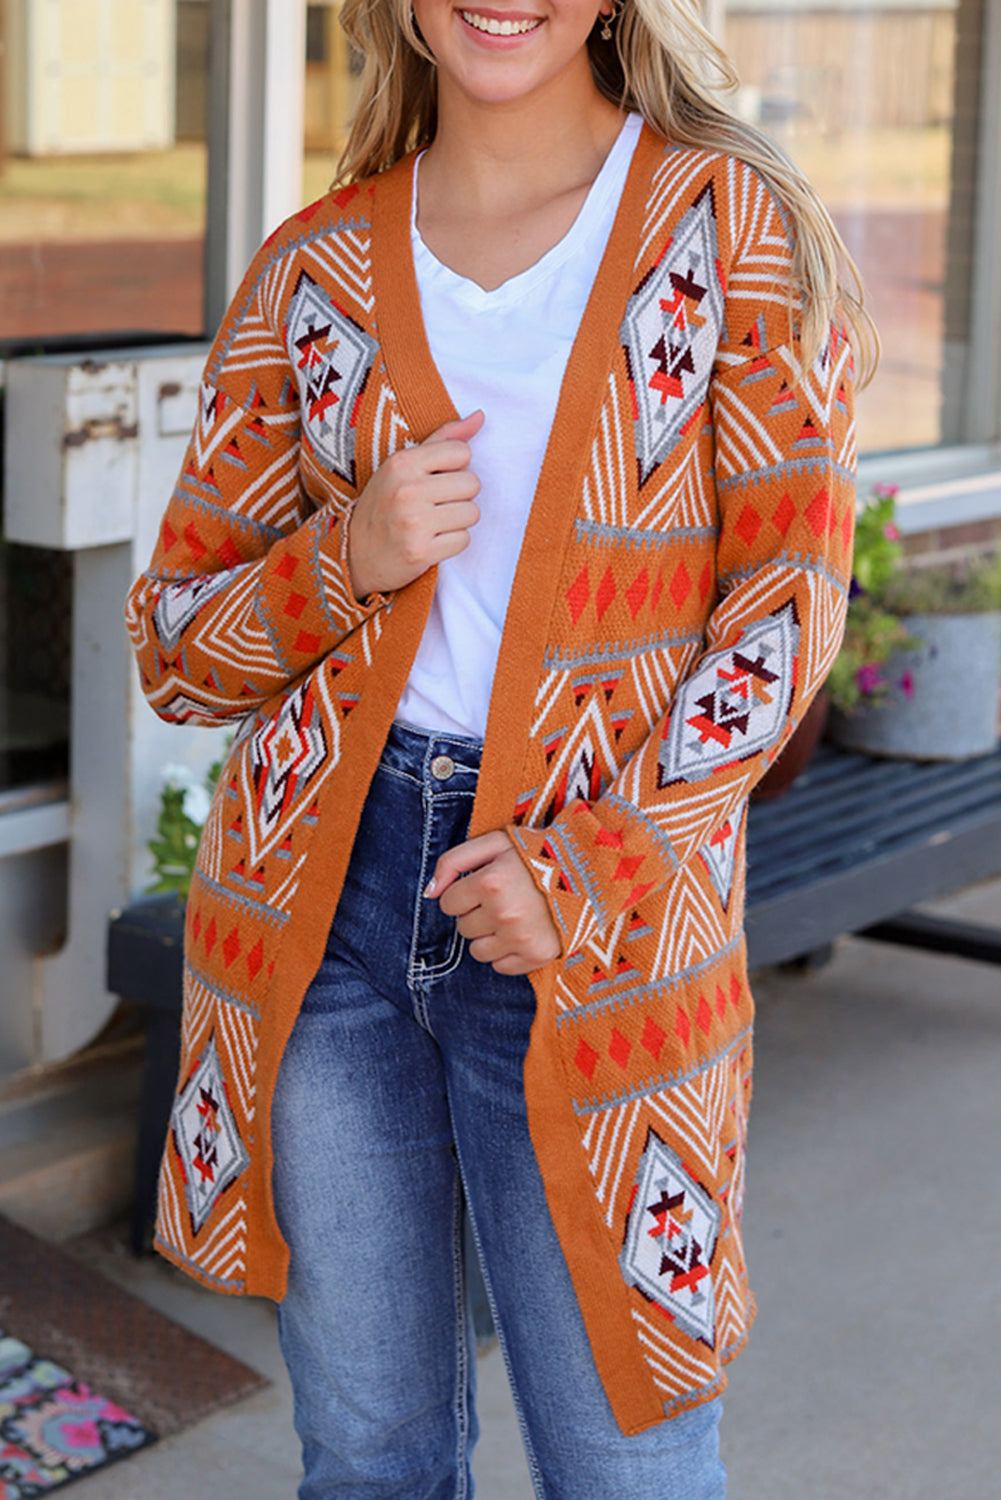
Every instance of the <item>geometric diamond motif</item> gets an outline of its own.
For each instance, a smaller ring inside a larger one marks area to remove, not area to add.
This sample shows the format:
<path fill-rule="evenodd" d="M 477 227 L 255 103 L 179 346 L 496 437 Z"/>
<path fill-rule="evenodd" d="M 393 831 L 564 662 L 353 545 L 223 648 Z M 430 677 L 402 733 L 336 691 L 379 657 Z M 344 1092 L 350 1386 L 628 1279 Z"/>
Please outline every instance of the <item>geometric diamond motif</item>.
<path fill-rule="evenodd" d="M 288 699 L 277 716 L 265 722 L 253 736 L 250 745 L 250 762 L 258 828 L 263 842 L 275 825 L 288 810 L 299 792 L 305 788 L 327 758 L 327 746 L 320 709 L 314 698 L 311 680 L 307 679 Z"/>
<path fill-rule="evenodd" d="M 170 655 L 176 650 L 187 627 L 209 600 L 217 593 L 229 586 L 239 568 L 232 568 L 222 571 L 204 574 L 191 579 L 167 584 L 159 594 L 152 615 L 155 632 L 165 654 Z"/>
<path fill-rule="evenodd" d="M 800 633 L 793 600 L 774 613 L 746 627 L 733 647 L 705 657 L 698 669 L 685 683 L 677 696 L 659 751 L 658 785 L 662 787 L 677 780 L 696 781 L 707 778 L 719 767 L 746 758 L 771 745 L 778 738 L 791 701 Z"/>
<path fill-rule="evenodd" d="M 186 1195 L 193 1233 L 197 1234 L 222 1194 L 249 1165 L 250 1159 L 241 1139 L 227 1097 L 224 1077 L 213 1035 L 176 1101 L 172 1113 L 173 1141 L 183 1166 Z"/>
<path fill-rule="evenodd" d="M 703 404 L 723 323 L 724 299 L 718 268 L 718 241 L 711 183 L 682 217 L 661 258 L 636 289 L 628 302 L 620 333 L 634 399 L 635 439 L 640 485 L 665 460 Z"/>
<path fill-rule="evenodd" d="M 363 392 L 379 345 L 333 303 L 330 297 L 303 271 L 287 311 L 286 342 L 289 358 L 296 369 L 300 393 L 304 439 L 315 455 L 329 468 L 353 485 L 355 481 L 355 414 L 359 398 Z"/>
<path fill-rule="evenodd" d="M 681 1160 L 650 1127 L 637 1175 L 637 1184 L 626 1226 L 625 1239 L 619 1262 L 625 1281 L 672 1318 L 676 1325 L 695 1339 L 715 1348 L 715 1301 L 710 1268 L 722 1218 L 721 1209 L 707 1190 L 692 1177 Z"/>

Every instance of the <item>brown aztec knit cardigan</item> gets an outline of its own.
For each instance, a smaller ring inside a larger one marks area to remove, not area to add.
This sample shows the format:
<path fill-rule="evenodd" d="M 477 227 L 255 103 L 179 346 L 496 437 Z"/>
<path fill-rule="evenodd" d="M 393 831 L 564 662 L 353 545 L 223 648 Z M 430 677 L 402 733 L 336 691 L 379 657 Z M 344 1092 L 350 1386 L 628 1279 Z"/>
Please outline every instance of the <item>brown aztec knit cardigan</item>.
<path fill-rule="evenodd" d="M 507 826 L 554 915 L 565 956 L 531 976 L 539 1006 L 524 1074 L 533 1142 L 600 1373 L 621 1428 L 632 1433 L 718 1393 L 753 1315 L 740 1232 L 753 1019 L 742 936 L 746 800 L 828 671 L 842 634 L 854 515 L 851 350 L 838 329 L 812 369 L 800 368 L 784 286 L 791 258 L 783 215 L 753 169 L 724 156 L 671 148 L 645 128 L 572 354 L 520 557 L 495 677 L 472 833 Z M 422 631 L 435 581 L 430 572 L 393 596 L 354 601 L 345 566 L 346 523 L 354 499 L 387 456 L 455 415 L 426 345 L 409 243 L 411 158 L 375 179 L 327 196 L 286 223 L 257 255 L 208 358 L 196 430 L 149 569 L 131 591 L 127 617 L 150 704 L 167 720 L 240 726 L 201 843 L 188 909 L 182 1071 L 161 1178 L 158 1249 L 210 1287 L 282 1298 L 288 1257 L 272 1207 L 269 1107 L 284 1045 L 323 951 L 364 798 Z"/>

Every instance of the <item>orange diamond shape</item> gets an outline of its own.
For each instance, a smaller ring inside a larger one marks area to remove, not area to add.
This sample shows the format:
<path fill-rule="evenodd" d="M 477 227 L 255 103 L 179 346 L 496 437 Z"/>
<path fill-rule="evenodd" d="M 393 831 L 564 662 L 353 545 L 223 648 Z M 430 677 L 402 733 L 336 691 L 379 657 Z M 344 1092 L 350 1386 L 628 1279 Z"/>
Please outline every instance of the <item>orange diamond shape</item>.
<path fill-rule="evenodd" d="M 591 1081 L 599 1058 L 598 1053 L 582 1038 L 575 1056 L 576 1067 Z"/>
<path fill-rule="evenodd" d="M 625 597 L 631 613 L 634 619 L 645 600 L 649 589 L 649 579 L 645 566 L 637 576 L 626 593 Z"/>
<path fill-rule="evenodd" d="M 708 1035 L 712 1022 L 712 1010 L 704 995 L 700 994 L 698 1006 L 696 1012 L 696 1022 L 703 1034 Z"/>
<path fill-rule="evenodd" d="M 692 581 L 683 561 L 675 572 L 670 585 L 670 593 L 678 610 L 683 606 L 691 590 Z"/>
<path fill-rule="evenodd" d="M 680 1005 L 676 1012 L 674 1030 L 684 1046 L 688 1046 L 691 1030 L 691 1025 L 687 1014 Z"/>
<path fill-rule="evenodd" d="M 222 949 L 225 965 L 228 969 L 242 951 L 238 932 L 235 927 L 228 935 L 223 944 Z"/>
<path fill-rule="evenodd" d="M 762 525 L 762 519 L 756 509 L 749 504 L 745 504 L 735 524 L 735 530 L 748 546 L 753 546 Z"/>
<path fill-rule="evenodd" d="M 614 577 L 610 567 L 607 568 L 599 586 L 595 599 L 597 615 L 600 620 L 615 597 L 616 591 Z"/>
<path fill-rule="evenodd" d="M 289 597 L 284 608 L 284 613 L 295 619 L 300 617 L 307 603 L 306 597 L 297 593 L 293 592 Z"/>
<path fill-rule="evenodd" d="M 641 1038 L 641 1045 L 657 1060 L 666 1038 L 666 1034 L 661 1027 L 656 1024 L 652 1018 L 647 1018 Z"/>
<path fill-rule="evenodd" d="M 257 943 L 248 954 L 246 960 L 251 979 L 253 980 L 262 967 L 263 961 L 263 941 L 259 939 Z"/>
<path fill-rule="evenodd" d="M 574 624 L 576 625 L 590 597 L 590 586 L 586 564 L 582 569 L 566 594 L 568 604 Z"/>
<path fill-rule="evenodd" d="M 806 509 L 805 514 L 812 530 L 817 538 L 821 538 L 833 525 L 832 505 L 828 492 L 825 487 L 819 491 Z"/>
<path fill-rule="evenodd" d="M 625 1068 L 632 1050 L 632 1045 L 629 1041 L 618 1029 L 614 1027 L 609 1045 L 609 1055 L 620 1067 Z"/>
<path fill-rule="evenodd" d="M 796 507 L 788 493 L 785 492 L 772 518 L 773 523 L 784 539 L 796 517 Z"/>

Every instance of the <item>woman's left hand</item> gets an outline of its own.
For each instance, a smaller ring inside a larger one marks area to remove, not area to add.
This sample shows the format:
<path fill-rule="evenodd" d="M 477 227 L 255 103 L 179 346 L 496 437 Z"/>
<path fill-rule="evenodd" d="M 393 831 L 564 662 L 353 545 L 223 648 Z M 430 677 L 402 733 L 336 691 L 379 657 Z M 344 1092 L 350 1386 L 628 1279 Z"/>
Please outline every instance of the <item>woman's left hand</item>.
<path fill-rule="evenodd" d="M 561 942 L 545 900 L 507 834 L 500 829 L 467 841 L 443 854 L 423 895 L 438 898 L 443 913 L 456 917 L 459 933 L 468 940 L 470 955 L 479 962 L 488 963 L 500 974 L 523 975 L 560 956 Z"/>

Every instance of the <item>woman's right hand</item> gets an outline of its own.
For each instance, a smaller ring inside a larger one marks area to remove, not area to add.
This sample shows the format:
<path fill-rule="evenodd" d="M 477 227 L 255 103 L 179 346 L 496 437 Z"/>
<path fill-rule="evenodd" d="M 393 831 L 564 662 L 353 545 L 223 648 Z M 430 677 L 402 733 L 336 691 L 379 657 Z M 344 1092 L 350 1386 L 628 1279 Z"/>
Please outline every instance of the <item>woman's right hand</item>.
<path fill-rule="evenodd" d="M 396 451 L 380 466 L 360 495 L 349 522 L 348 563 L 354 595 L 360 600 L 372 594 L 400 589 L 441 561 L 461 553 L 469 544 L 469 532 L 481 515 L 474 501 L 481 484 L 470 468 L 471 454 L 468 441 L 482 428 L 484 413 L 479 410 L 462 419 L 445 424 L 419 445 Z"/>

